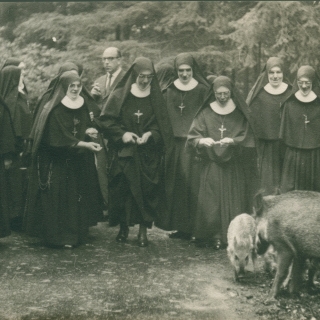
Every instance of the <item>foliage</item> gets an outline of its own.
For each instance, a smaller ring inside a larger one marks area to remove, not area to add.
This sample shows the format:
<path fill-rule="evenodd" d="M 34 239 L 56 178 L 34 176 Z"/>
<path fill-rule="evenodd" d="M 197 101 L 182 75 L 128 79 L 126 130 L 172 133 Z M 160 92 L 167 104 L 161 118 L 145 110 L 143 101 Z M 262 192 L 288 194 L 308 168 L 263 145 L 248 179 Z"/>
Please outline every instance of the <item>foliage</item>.
<path fill-rule="evenodd" d="M 319 63 L 320 26 L 318 20 L 320 6 L 311 2 L 295 1 L 193 1 L 189 2 L 183 1 L 108 1 L 102 2 L 81 2 L 0 2 L 0 52 L 3 60 L 10 56 L 16 56 L 24 59 L 29 70 L 27 80 L 31 99 L 35 102 L 44 91 L 49 81 L 57 71 L 61 63 L 69 59 L 76 60 L 84 65 L 85 71 L 83 80 L 86 85 L 90 86 L 96 77 L 104 73 L 101 62 L 101 54 L 106 47 L 113 45 L 119 47 L 123 53 L 124 68 L 128 67 L 136 57 L 142 55 L 150 58 L 156 63 L 168 59 L 173 59 L 178 53 L 187 51 L 194 54 L 205 71 L 232 76 L 246 95 L 249 86 L 256 78 L 260 66 L 269 56 L 276 55 L 284 58 L 291 72 L 295 72 L 300 65 L 308 63 L 316 67 Z M 259 44 L 262 49 L 260 55 Z M 247 78 L 250 72 L 251 79 Z"/>
<path fill-rule="evenodd" d="M 242 17 L 239 21 L 230 22 L 230 25 L 234 28 L 234 32 L 227 35 L 222 36 L 223 39 L 230 40 L 235 43 L 243 59 L 243 65 L 251 67 L 261 62 L 257 60 L 257 49 L 260 42 L 262 44 L 263 54 L 263 58 L 271 56 L 277 56 L 281 57 L 289 64 L 290 72 L 295 72 L 301 64 L 310 64 L 316 67 L 319 63 L 319 57 L 318 53 L 320 48 L 320 27 L 318 18 L 320 11 L 318 5 L 313 5 L 307 2 L 293 1 L 264 1 L 260 2 Z"/>

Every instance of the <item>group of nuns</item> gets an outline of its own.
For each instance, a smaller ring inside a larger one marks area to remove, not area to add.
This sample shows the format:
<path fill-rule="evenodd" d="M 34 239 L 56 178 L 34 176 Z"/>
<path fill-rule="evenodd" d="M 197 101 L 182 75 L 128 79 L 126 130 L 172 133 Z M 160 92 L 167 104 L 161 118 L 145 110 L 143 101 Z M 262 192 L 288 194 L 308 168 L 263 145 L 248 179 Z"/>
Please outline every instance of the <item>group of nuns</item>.
<path fill-rule="evenodd" d="M 144 57 L 137 58 L 111 93 L 102 110 L 80 80 L 84 69 L 80 64 L 70 61 L 64 62 L 31 113 L 28 102 L 28 93 L 24 80 L 26 64 L 15 58 L 7 59 L 0 71 L 0 119 L 1 123 L 0 150 L 1 163 L 0 170 L 0 237 L 8 236 L 11 230 L 22 230 L 31 236 L 41 238 L 45 246 L 71 248 L 85 243 L 90 227 L 105 219 L 103 214 L 106 204 L 103 199 L 97 173 L 96 156 L 100 151 L 108 153 L 109 204 L 108 209 L 110 226 L 123 225 L 116 239 L 127 239 L 130 226 L 139 225 L 137 242 L 140 247 L 148 246 L 147 230 L 155 223 L 159 228 L 168 208 L 181 200 L 171 184 L 178 163 L 171 172 L 170 165 L 175 162 L 177 146 L 173 133 L 179 129 L 172 121 L 171 115 L 174 108 L 182 114 L 182 104 L 176 105 L 167 98 L 171 87 L 183 98 L 186 94 L 177 87 L 179 58 L 185 58 L 183 66 L 191 64 L 191 91 L 201 82 L 194 79 L 197 65 L 190 54 L 177 55 L 173 64 L 163 64 L 155 69 L 151 60 Z M 288 80 L 281 58 L 270 57 L 245 101 L 228 76 L 207 76 L 208 90 L 203 90 L 201 107 L 196 111 L 184 143 L 178 146 L 198 160 L 196 206 L 193 210 L 191 237 L 197 243 L 211 243 L 216 250 L 226 246 L 228 225 L 235 216 L 251 210 L 253 195 L 260 189 L 267 195 L 297 190 L 320 191 L 320 85 L 316 70 L 309 65 L 301 66 L 292 85 Z M 108 140 L 107 150 L 100 142 L 103 137 Z"/>

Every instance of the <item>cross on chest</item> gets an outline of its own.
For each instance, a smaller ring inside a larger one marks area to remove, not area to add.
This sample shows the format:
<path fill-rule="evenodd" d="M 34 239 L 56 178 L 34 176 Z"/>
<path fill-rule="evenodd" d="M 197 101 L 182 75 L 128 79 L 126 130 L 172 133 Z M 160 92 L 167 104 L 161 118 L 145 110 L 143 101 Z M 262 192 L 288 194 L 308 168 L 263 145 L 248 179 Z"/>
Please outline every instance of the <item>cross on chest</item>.
<path fill-rule="evenodd" d="M 80 122 L 80 120 L 74 117 L 73 121 L 74 125 L 74 127 L 72 132 L 75 137 L 78 132 L 76 127 Z"/>
<path fill-rule="evenodd" d="M 142 111 L 141 113 L 139 109 L 136 113 L 133 114 L 136 116 L 137 116 L 137 122 L 139 125 L 140 121 L 140 117 L 143 115 Z"/>
<path fill-rule="evenodd" d="M 311 123 L 310 122 L 310 120 L 308 120 L 307 115 L 303 114 L 304 118 L 304 122 L 305 130 L 307 128 L 307 124 Z"/>
<path fill-rule="evenodd" d="M 185 108 L 185 104 L 184 106 L 183 101 L 180 106 L 178 106 L 180 109 L 181 116 L 183 111 L 183 109 Z"/>
<path fill-rule="evenodd" d="M 224 131 L 228 130 L 224 127 L 223 123 L 219 129 L 220 133 L 221 131 L 221 137 L 219 138 L 223 139 Z"/>

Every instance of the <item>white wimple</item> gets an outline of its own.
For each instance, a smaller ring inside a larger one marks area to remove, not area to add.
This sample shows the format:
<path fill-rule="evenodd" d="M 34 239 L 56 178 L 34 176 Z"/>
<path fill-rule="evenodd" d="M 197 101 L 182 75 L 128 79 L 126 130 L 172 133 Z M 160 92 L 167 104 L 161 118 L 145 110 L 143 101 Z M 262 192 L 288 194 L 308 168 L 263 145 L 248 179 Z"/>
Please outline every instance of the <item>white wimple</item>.
<path fill-rule="evenodd" d="M 225 106 L 222 107 L 217 101 L 215 101 L 211 103 L 210 104 L 211 109 L 218 114 L 222 115 L 226 115 L 231 113 L 235 110 L 236 106 L 231 98 L 230 98 Z"/>
<path fill-rule="evenodd" d="M 188 83 L 189 84 L 183 84 L 179 78 L 174 81 L 174 86 L 175 84 L 176 88 L 182 91 L 189 91 L 193 89 L 198 85 L 198 81 L 196 79 L 192 78 Z"/>

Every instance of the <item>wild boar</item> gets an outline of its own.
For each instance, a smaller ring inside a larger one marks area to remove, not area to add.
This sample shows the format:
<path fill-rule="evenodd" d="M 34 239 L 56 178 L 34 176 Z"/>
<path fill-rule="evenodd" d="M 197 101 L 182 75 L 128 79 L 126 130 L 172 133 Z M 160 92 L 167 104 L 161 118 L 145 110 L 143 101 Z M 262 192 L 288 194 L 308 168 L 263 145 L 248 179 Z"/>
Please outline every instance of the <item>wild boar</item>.
<path fill-rule="evenodd" d="M 300 287 L 306 259 L 320 259 L 320 193 L 311 191 L 292 191 L 287 193 L 276 196 L 269 196 L 263 197 L 259 193 L 256 198 L 256 211 L 258 222 L 257 229 L 259 234 L 260 230 L 265 230 L 266 234 L 267 242 L 273 245 L 277 253 L 277 272 L 268 298 L 274 298 L 278 295 L 280 287 L 287 275 L 292 262 L 291 280 L 289 284 L 289 291 L 292 293 L 298 291 Z M 269 247 L 264 244 L 262 237 L 259 237 L 258 252 L 261 254 Z"/>
<path fill-rule="evenodd" d="M 235 281 L 238 281 L 241 276 L 242 278 L 245 274 L 245 269 L 249 261 L 250 256 L 255 271 L 256 248 L 255 247 L 256 225 L 254 218 L 248 214 L 244 213 L 235 217 L 229 224 L 227 237 L 228 241 L 228 245 L 227 250 L 229 259 L 234 268 L 234 275 Z"/>

